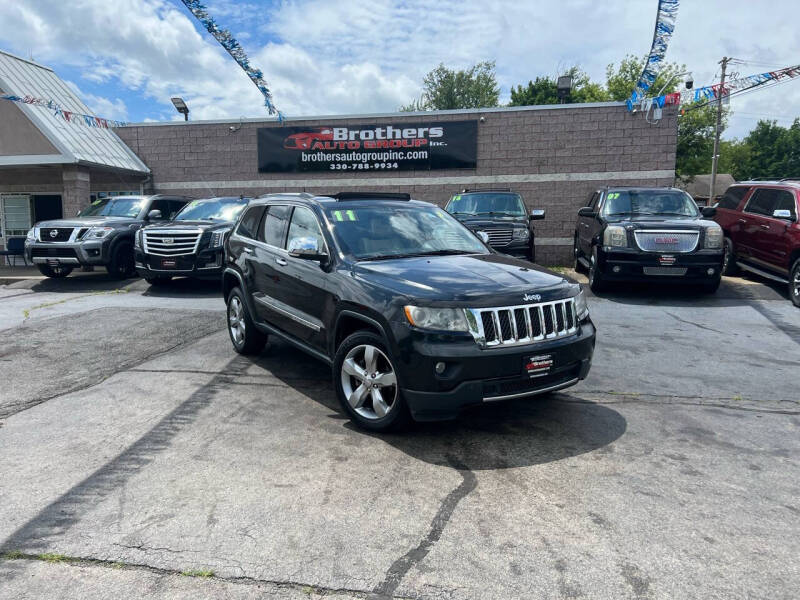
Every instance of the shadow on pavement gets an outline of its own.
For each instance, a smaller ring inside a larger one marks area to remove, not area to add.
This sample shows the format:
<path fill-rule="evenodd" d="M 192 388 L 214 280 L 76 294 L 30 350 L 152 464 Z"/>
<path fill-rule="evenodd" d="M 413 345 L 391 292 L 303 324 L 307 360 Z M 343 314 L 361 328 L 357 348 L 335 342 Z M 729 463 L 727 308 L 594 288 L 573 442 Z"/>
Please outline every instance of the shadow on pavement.
<path fill-rule="evenodd" d="M 178 277 L 164 283 L 156 285 L 150 285 L 143 278 L 133 286 L 138 290 L 143 290 L 143 296 L 156 297 L 166 297 L 170 298 L 183 297 L 208 298 L 219 297 L 222 302 L 221 285 L 221 281 L 217 279 L 211 280 L 202 280 L 183 277 Z"/>
<path fill-rule="evenodd" d="M 521 467 L 546 463 L 589 452 L 610 444 L 626 432 L 626 419 L 613 408 L 575 398 L 568 392 L 484 405 L 466 410 L 457 420 L 431 423 L 414 423 L 400 432 L 388 434 L 373 434 L 362 430 L 350 422 L 341 410 L 331 383 L 331 374 L 328 366 L 283 343 L 271 342 L 265 352 L 253 359 L 254 363 L 285 383 L 334 412 L 331 419 L 347 421 L 343 426 L 357 436 L 374 437 L 423 462 L 439 465 L 462 465 L 459 469 L 488 470 Z"/>
<path fill-rule="evenodd" d="M 137 280 L 133 278 L 120 280 L 110 277 L 103 268 L 90 272 L 75 271 L 67 277 L 59 279 L 46 278 L 36 281 L 33 285 L 25 286 L 35 292 L 66 293 L 86 293 L 108 291 L 124 288 Z"/>

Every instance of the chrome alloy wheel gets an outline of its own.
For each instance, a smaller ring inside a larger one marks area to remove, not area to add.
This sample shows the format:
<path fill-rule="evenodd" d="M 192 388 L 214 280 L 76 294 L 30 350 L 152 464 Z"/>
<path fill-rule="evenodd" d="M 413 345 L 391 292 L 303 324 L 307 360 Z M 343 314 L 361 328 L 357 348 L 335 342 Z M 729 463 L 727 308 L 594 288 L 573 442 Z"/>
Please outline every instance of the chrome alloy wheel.
<path fill-rule="evenodd" d="M 230 300 L 228 313 L 229 325 L 231 336 L 237 345 L 244 343 L 245 337 L 245 331 L 246 327 L 244 317 L 244 308 L 241 301 L 238 296 L 234 295 Z"/>
<path fill-rule="evenodd" d="M 795 268 L 794 272 L 794 276 L 792 281 L 790 290 L 795 300 L 800 299 L 800 268 Z"/>
<path fill-rule="evenodd" d="M 341 383 L 344 394 L 351 408 L 363 418 L 371 420 L 381 419 L 391 412 L 397 404 L 398 392 L 396 375 L 389 359 L 379 348 L 368 344 L 353 347 L 346 355 L 341 368 Z"/>

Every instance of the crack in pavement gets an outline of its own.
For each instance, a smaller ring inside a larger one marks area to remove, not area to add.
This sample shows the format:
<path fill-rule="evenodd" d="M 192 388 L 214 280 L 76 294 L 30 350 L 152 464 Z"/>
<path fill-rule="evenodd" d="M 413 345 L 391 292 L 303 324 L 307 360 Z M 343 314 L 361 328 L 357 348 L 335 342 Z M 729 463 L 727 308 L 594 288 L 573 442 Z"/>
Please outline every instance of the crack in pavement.
<path fill-rule="evenodd" d="M 699 324 L 695 322 L 684 319 L 668 311 L 663 311 L 668 315 L 678 321 L 683 323 L 697 327 L 701 329 L 713 332 L 724 335 L 729 335 L 728 333 L 709 327 Z"/>
<path fill-rule="evenodd" d="M 372 600 L 395 598 L 394 593 L 401 582 L 410 570 L 426 557 L 436 542 L 440 539 L 444 529 L 460 501 L 475 489 L 477 485 L 477 479 L 474 473 L 468 467 L 453 456 L 447 456 L 448 464 L 459 472 L 463 481 L 445 497 L 431 523 L 430 529 L 425 537 L 420 543 L 394 562 L 388 570 L 383 581 L 377 586 L 369 597 Z"/>
<path fill-rule="evenodd" d="M 167 576 L 186 576 L 182 570 L 151 566 L 143 563 L 134 563 L 84 557 L 60 557 L 56 560 L 49 561 L 41 555 L 16 552 L 10 552 L 11 556 L 4 556 L 0 553 L 0 562 L 27 561 L 48 562 L 52 564 L 62 564 L 72 566 L 136 570 Z M 288 580 L 275 580 L 246 576 L 223 576 L 212 574 L 201 578 L 240 585 L 272 585 L 280 589 L 286 589 L 303 592 L 307 596 L 310 592 L 322 596 L 336 594 L 349 594 L 358 598 L 368 598 L 370 593 L 366 591 L 347 588 L 332 588 Z M 413 600 L 412 597 L 396 596 L 386 597 L 392 600 Z"/>
<path fill-rule="evenodd" d="M 93 506 L 122 486 L 132 477 L 153 461 L 157 455 L 167 449 L 176 436 L 194 422 L 201 411 L 209 406 L 218 393 L 224 389 L 223 384 L 226 377 L 243 373 L 252 362 L 238 355 L 225 366 L 226 375 L 216 376 L 193 392 L 190 396 L 166 415 L 153 427 L 114 458 L 71 488 L 10 535 L 0 546 L 0 551 L 23 550 L 46 544 L 47 540 L 62 535 L 79 522 L 85 509 Z"/>
<path fill-rule="evenodd" d="M 215 326 L 215 328 L 200 332 L 200 337 L 182 340 L 173 345 L 145 356 L 120 365 L 115 372 L 104 375 L 98 375 L 96 379 L 73 389 L 68 389 L 49 396 L 44 396 L 19 404 L 10 404 L 0 410 L 0 418 L 6 419 L 43 403 L 71 394 L 87 390 L 103 383 L 112 377 L 124 372 L 136 371 L 135 367 L 190 344 L 200 341 L 204 337 L 218 333 L 224 328 Z M 213 376 L 218 373 L 208 373 Z M 21 406 L 15 410 L 15 406 Z"/>

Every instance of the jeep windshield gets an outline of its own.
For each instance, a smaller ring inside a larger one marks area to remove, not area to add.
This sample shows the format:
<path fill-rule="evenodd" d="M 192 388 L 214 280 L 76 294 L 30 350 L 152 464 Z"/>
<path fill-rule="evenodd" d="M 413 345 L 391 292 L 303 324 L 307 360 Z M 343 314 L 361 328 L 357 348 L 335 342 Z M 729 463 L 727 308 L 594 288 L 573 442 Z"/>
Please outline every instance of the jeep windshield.
<path fill-rule="evenodd" d="M 698 217 L 699 213 L 696 203 L 686 192 L 675 190 L 626 190 L 608 192 L 607 198 L 602 210 L 603 216 L 629 216 L 646 215 L 692 217 Z"/>
<path fill-rule="evenodd" d="M 139 215 L 146 200 L 140 198 L 120 197 L 110 198 L 98 199 L 78 213 L 78 217 L 97 216 L 105 216 L 126 217 L 135 218 Z"/>
<path fill-rule="evenodd" d="M 222 221 L 235 221 L 239 214 L 248 203 L 250 199 L 240 198 L 217 198 L 206 200 L 195 200 L 189 203 L 176 215 L 174 220 L 179 221 L 201 220 Z"/>
<path fill-rule="evenodd" d="M 455 215 L 478 216 L 501 216 L 524 217 L 526 213 L 522 199 L 519 194 L 511 193 L 474 193 L 455 195 L 445 207 L 448 212 Z"/>
<path fill-rule="evenodd" d="M 333 224 L 332 233 L 342 251 L 357 260 L 380 260 L 421 256 L 468 254 L 489 254 L 488 250 L 474 234 L 439 207 L 414 205 L 404 206 L 383 204 L 378 206 L 339 203 L 326 208 L 327 219 Z"/>

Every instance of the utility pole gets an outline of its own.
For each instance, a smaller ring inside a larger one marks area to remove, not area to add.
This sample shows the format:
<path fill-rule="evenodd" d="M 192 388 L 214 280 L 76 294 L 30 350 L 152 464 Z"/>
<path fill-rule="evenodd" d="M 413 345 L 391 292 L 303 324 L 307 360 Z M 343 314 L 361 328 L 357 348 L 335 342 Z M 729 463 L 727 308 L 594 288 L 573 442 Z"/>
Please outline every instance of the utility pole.
<path fill-rule="evenodd" d="M 710 187 L 708 204 L 711 205 L 715 195 L 715 187 L 718 163 L 719 153 L 720 133 L 722 113 L 722 99 L 725 93 L 725 84 L 727 63 L 731 60 L 729 57 L 723 57 L 719 64 L 721 64 L 721 79 L 717 97 L 717 110 L 714 142 L 712 160 L 712 169 L 710 181 Z"/>

